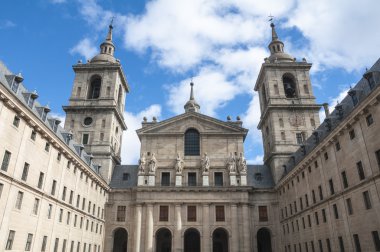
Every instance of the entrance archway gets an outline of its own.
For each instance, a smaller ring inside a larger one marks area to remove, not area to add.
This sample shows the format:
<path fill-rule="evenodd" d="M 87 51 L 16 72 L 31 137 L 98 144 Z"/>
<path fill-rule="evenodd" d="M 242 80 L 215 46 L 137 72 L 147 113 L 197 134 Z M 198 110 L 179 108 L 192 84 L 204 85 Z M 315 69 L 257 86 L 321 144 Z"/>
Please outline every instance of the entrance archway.
<path fill-rule="evenodd" d="M 199 231 L 193 228 L 190 228 L 186 230 L 184 234 L 184 252 L 199 252 L 200 250 L 200 236 Z"/>
<path fill-rule="evenodd" d="M 156 233 L 156 252 L 171 252 L 172 242 L 172 235 L 170 231 L 166 228 L 160 228 Z"/>
<path fill-rule="evenodd" d="M 262 228 L 258 230 L 257 235 L 257 246 L 258 252 L 272 252 L 271 243 L 271 238 L 270 231 L 266 228 Z"/>
<path fill-rule="evenodd" d="M 213 246 L 213 252 L 227 252 L 229 251 L 228 246 L 228 238 L 229 240 L 228 234 L 226 230 L 222 228 L 218 228 L 216 229 L 215 229 L 212 236 Z"/>
<path fill-rule="evenodd" d="M 114 229 L 114 233 L 113 250 L 111 251 L 116 252 L 127 252 L 128 235 L 127 231 L 123 228 L 119 228 L 115 230 Z"/>

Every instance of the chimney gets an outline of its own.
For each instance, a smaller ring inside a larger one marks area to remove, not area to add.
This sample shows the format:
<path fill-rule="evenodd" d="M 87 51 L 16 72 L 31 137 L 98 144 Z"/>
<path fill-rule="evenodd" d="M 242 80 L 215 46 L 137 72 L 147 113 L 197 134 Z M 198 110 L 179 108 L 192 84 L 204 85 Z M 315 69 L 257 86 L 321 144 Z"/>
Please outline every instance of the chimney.
<path fill-rule="evenodd" d="M 324 109 L 326 118 L 330 115 L 328 103 L 324 103 L 322 104 Z"/>

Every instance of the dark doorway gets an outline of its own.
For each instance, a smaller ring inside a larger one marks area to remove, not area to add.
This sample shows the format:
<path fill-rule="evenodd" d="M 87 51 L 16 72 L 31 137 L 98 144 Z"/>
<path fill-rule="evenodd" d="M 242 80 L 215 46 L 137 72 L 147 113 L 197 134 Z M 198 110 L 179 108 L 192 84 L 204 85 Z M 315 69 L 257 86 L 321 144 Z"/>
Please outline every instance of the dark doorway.
<path fill-rule="evenodd" d="M 189 228 L 191 229 L 186 230 L 184 236 L 184 252 L 200 252 L 200 236 L 199 231 L 193 228 Z"/>
<path fill-rule="evenodd" d="M 272 252 L 271 243 L 271 236 L 269 230 L 266 228 L 262 228 L 258 230 L 257 235 L 257 244 L 258 252 Z"/>
<path fill-rule="evenodd" d="M 172 236 L 170 230 L 169 230 L 166 228 L 160 228 L 156 233 L 156 252 L 171 252 L 172 240 Z"/>
<path fill-rule="evenodd" d="M 127 252 L 128 235 L 127 231 L 123 228 L 119 228 L 114 231 L 114 235 L 113 250 L 111 251 L 116 252 Z"/>
<path fill-rule="evenodd" d="M 213 241 L 213 252 L 228 252 L 228 235 L 227 231 L 221 228 L 216 228 L 218 229 L 214 230 L 212 237 Z"/>

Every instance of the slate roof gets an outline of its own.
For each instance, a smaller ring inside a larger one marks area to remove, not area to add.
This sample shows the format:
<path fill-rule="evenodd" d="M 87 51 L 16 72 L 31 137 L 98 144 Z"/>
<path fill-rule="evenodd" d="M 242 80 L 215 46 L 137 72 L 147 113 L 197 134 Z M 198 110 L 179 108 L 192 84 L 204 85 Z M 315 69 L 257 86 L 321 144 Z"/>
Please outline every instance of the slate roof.
<path fill-rule="evenodd" d="M 366 99 L 371 92 L 380 86 L 380 57 L 375 64 L 368 70 L 366 72 L 357 84 L 348 91 L 348 95 L 337 105 L 333 111 L 321 124 L 305 142 L 292 156 L 292 157 L 286 165 L 286 170 L 284 173 L 283 177 L 287 174 L 303 160 L 307 155 L 309 153 L 317 147 L 319 143 L 323 141 L 341 122 L 345 120 L 357 106 Z M 364 76 L 368 76 L 368 75 L 372 74 L 375 80 L 375 84 L 374 87 L 370 88 L 369 82 Z M 355 106 L 353 100 L 356 95 L 357 100 L 357 104 Z"/>
<path fill-rule="evenodd" d="M 20 82 L 16 93 L 10 88 L 13 82 L 16 75 L 7 68 L 1 60 L 0 63 L 0 85 L 4 86 L 10 93 L 14 94 L 19 101 L 25 105 L 25 108 L 27 108 L 36 115 L 36 116 L 42 122 L 60 139 L 71 149 L 95 172 L 100 175 L 98 170 L 98 166 L 90 162 L 90 156 L 83 149 L 80 153 L 80 148 L 81 144 L 77 143 L 74 141 L 68 138 L 69 132 L 65 131 L 59 124 L 55 131 L 53 127 L 57 119 L 52 117 L 48 115 L 44 122 L 41 118 L 42 114 L 42 110 L 48 106 L 43 106 L 35 99 L 32 109 L 28 105 L 29 95 L 33 93 L 28 90 L 22 82 Z"/>
<path fill-rule="evenodd" d="M 137 183 L 138 165 L 117 165 L 114 169 L 111 181 L 110 183 L 110 187 L 116 189 L 126 189 L 136 187 Z M 252 186 L 253 188 L 264 189 L 269 189 L 274 187 L 274 183 L 270 168 L 264 165 L 247 165 L 247 182 L 248 186 Z M 128 180 L 123 180 L 123 174 L 128 172 L 129 176 Z"/>

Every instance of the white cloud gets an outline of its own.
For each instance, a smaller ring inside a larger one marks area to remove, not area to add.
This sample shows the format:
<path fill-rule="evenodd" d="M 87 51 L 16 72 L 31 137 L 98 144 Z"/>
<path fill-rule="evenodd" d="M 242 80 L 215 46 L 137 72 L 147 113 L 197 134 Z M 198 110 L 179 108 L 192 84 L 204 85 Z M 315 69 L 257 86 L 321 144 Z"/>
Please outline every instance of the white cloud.
<path fill-rule="evenodd" d="M 261 155 L 257 155 L 252 159 L 247 160 L 247 163 L 251 165 L 254 164 L 263 164 L 263 157 L 265 156 Z"/>
<path fill-rule="evenodd" d="M 338 102 L 340 102 L 348 95 L 347 93 L 349 90 L 349 88 L 343 88 L 340 93 L 335 97 L 329 97 L 328 108 L 329 106 L 329 112 L 332 113 L 336 106 Z M 325 118 L 325 113 L 324 109 L 321 109 L 319 113 L 320 120 L 322 123 Z"/>
<path fill-rule="evenodd" d="M 260 120 L 261 113 L 260 108 L 260 103 L 258 94 L 256 92 L 252 94 L 252 98 L 246 112 L 243 116 L 243 127 L 245 127 L 249 129 L 248 137 L 250 137 L 253 142 L 256 143 L 260 143 L 262 142 L 261 131 L 257 129 L 257 126 Z"/>
<path fill-rule="evenodd" d="M 78 54 L 85 58 L 86 60 L 90 59 L 98 53 L 98 50 L 93 41 L 92 42 L 89 38 L 85 38 L 81 40 L 74 46 L 74 47 L 70 49 L 70 53 L 73 54 Z"/>
<path fill-rule="evenodd" d="M 61 121 L 59 125 L 62 127 L 64 127 L 66 115 L 64 115 L 56 113 L 50 113 L 49 116 L 50 117 L 59 119 Z"/>
<path fill-rule="evenodd" d="M 61 4 L 66 2 L 66 0 L 50 0 L 51 3 L 57 4 Z"/>
<path fill-rule="evenodd" d="M 4 20 L 6 21 L 1 21 L 0 24 L 0 30 L 2 29 L 6 29 L 15 27 L 16 25 L 15 23 L 10 20 Z"/>
<path fill-rule="evenodd" d="M 153 116 L 160 117 L 161 113 L 161 106 L 156 104 L 150 106 L 144 110 L 135 114 L 128 112 L 124 112 L 124 118 L 128 128 L 123 134 L 123 140 L 121 154 L 123 164 L 137 164 L 140 154 L 140 147 L 141 145 L 138 137 L 136 133 L 137 129 L 141 128 L 141 122 L 143 121 L 143 117 L 152 118 Z"/>

